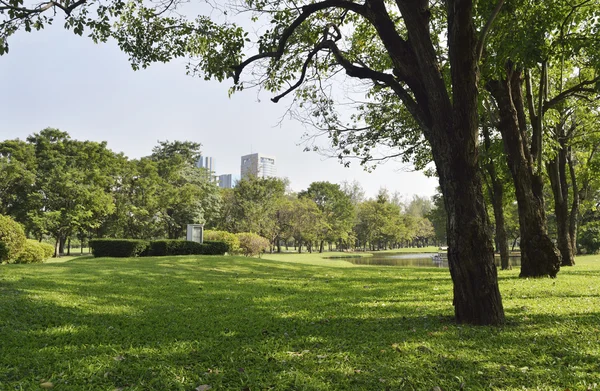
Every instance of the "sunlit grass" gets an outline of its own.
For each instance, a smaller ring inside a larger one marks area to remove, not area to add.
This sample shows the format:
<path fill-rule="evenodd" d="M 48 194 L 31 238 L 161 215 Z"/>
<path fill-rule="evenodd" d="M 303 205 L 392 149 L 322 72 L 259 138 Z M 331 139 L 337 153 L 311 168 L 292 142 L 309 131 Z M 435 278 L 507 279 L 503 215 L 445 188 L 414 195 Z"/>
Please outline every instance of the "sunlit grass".
<path fill-rule="evenodd" d="M 600 366 L 600 256 L 579 257 L 575 268 L 563 268 L 557 279 L 519 280 L 518 270 L 498 272 L 508 321 L 503 327 L 471 327 L 452 323 L 452 286 L 447 269 L 355 266 L 340 259 L 322 259 L 323 254 L 273 255 L 260 259 L 237 257 L 177 257 L 122 259 L 75 258 L 66 262 L 37 265 L 8 265 L 0 267 L 0 390 L 37 390 L 42 382 L 50 382 L 55 390 L 192 390 L 201 385 L 210 385 L 213 390 L 430 390 L 436 386 L 450 390 L 532 390 L 577 390 L 598 389 Z"/>

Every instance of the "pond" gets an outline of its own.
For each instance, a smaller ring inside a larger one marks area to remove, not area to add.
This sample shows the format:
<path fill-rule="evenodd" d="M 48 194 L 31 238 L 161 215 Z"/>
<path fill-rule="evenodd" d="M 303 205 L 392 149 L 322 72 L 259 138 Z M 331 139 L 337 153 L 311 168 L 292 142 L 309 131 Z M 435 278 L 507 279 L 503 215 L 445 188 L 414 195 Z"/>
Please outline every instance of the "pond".
<path fill-rule="evenodd" d="M 428 267 L 448 267 L 447 259 L 442 261 L 439 257 L 434 257 L 438 253 L 380 253 L 382 254 L 374 253 L 372 257 L 344 257 L 339 259 L 359 265 L 372 265 L 395 266 Z M 511 266 L 520 266 L 520 256 L 516 255 L 510 255 Z M 495 260 L 497 266 L 500 266 L 500 259 L 499 255 L 496 255 Z"/>

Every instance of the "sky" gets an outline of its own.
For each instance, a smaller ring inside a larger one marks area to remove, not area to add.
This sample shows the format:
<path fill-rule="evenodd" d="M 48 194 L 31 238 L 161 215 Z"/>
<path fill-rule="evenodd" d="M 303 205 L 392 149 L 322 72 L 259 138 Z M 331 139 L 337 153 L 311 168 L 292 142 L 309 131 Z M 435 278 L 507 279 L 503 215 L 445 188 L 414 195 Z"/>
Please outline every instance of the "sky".
<path fill-rule="evenodd" d="M 356 161 L 347 169 L 334 158 L 327 158 L 315 152 L 303 152 L 302 135 L 308 130 L 298 122 L 284 117 L 288 102 L 284 99 L 277 104 L 270 102 L 270 93 L 248 90 L 228 96 L 229 80 L 222 83 L 194 78 L 185 74 L 185 60 L 176 60 L 168 64 L 155 64 L 145 70 L 133 71 L 125 54 L 121 53 L 114 42 L 96 45 L 89 39 L 63 30 L 59 24 L 41 31 L 29 33 L 21 32 L 11 37 L 9 53 L 0 57 L 0 140 L 18 138 L 22 139 L 47 127 L 53 127 L 68 132 L 73 139 L 83 140 L 106 141 L 110 149 L 132 158 L 148 156 L 158 140 L 187 140 L 201 143 L 203 155 L 215 158 L 217 174 L 231 174 L 239 178 L 241 156 L 256 152 L 277 157 L 277 176 L 289 178 L 293 191 L 304 190 L 313 181 L 327 181 L 335 183 L 358 180 L 369 197 L 375 196 L 380 188 L 386 188 L 390 193 L 397 192 L 409 200 L 413 195 L 430 196 L 436 193 L 437 179 L 427 177 L 403 163 L 390 161 L 368 174 Z M 328 141 L 323 139 L 318 141 L 326 147 Z"/>

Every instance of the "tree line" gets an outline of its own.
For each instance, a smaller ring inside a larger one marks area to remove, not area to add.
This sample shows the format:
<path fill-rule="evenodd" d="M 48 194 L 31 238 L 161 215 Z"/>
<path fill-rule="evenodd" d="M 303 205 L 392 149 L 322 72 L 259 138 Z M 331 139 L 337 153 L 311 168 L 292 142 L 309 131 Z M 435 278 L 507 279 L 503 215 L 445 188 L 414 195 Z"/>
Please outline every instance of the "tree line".
<path fill-rule="evenodd" d="M 38 240 L 54 240 L 56 255 L 62 254 L 73 238 L 82 244 L 86 239 L 107 237 L 132 239 L 183 238 L 189 223 L 204 223 L 207 229 L 225 230 L 232 233 L 251 232 L 267 238 L 273 251 L 281 251 L 281 246 L 293 246 L 299 251 L 324 251 L 326 244 L 328 249 L 351 249 L 358 248 L 375 250 L 412 245 L 424 246 L 442 240 L 435 237 L 432 223 L 427 216 L 432 207 L 430 199 L 417 196 L 405 205 L 398 194 L 391 196 L 383 188 L 375 199 L 365 199 L 364 192 L 358 183 L 340 185 L 327 182 L 314 182 L 307 189 L 296 194 L 289 191 L 287 179 L 251 177 L 238 181 L 233 189 L 220 189 L 207 169 L 195 167 L 200 155 L 200 144 L 188 141 L 160 142 L 146 158 L 130 159 L 109 149 L 105 142 L 77 141 L 61 130 L 47 128 L 23 140 L 6 140 L 0 143 L 0 214 L 11 216 L 24 226 L 29 236 Z"/>

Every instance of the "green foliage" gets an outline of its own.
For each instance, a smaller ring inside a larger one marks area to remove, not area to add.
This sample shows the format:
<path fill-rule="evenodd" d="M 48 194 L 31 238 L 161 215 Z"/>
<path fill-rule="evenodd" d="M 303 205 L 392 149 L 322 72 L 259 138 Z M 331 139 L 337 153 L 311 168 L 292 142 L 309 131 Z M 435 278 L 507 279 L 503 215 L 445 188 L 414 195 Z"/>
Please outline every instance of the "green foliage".
<path fill-rule="evenodd" d="M 259 255 L 268 249 L 270 244 L 269 240 L 256 234 L 247 232 L 236 233 L 240 243 L 240 250 L 243 255 L 247 257 Z"/>
<path fill-rule="evenodd" d="M 34 240 L 28 239 L 22 249 L 14 260 L 14 263 L 22 264 L 37 263 L 41 263 L 45 259 L 50 257 L 47 256 L 47 252 L 42 244 Z M 54 251 L 52 251 L 51 257 Z"/>
<path fill-rule="evenodd" d="M 44 252 L 44 259 L 50 258 L 54 255 L 55 249 L 53 245 L 47 243 L 41 242 L 37 242 Z"/>
<path fill-rule="evenodd" d="M 0 260 L 7 259 L 8 259 L 8 250 L 7 246 L 4 242 L 0 241 Z"/>
<path fill-rule="evenodd" d="M 219 241 L 223 242 L 227 244 L 227 253 L 234 254 L 238 252 L 240 245 L 238 237 L 234 234 L 226 231 L 205 230 L 203 234 L 204 236 L 204 242 L 211 241 Z"/>
<path fill-rule="evenodd" d="M 22 225 L 16 222 L 8 216 L 0 215 L 0 240 L 3 244 L 0 253 L 0 262 L 12 260 L 16 258 L 26 244 L 26 237 Z"/>
<path fill-rule="evenodd" d="M 272 239 L 277 235 L 278 229 L 276 222 L 276 216 L 278 204 L 282 201 L 285 193 L 285 182 L 277 178 L 263 178 L 252 176 L 241 179 L 236 185 L 231 192 L 227 192 L 224 198 L 224 211 L 219 228 L 231 232 L 255 232 L 262 236 Z"/>
<path fill-rule="evenodd" d="M 94 257 L 135 257 L 143 255 L 147 250 L 149 246 L 149 242 L 144 240 L 134 239 L 93 239 L 89 241 Z"/>
<path fill-rule="evenodd" d="M 588 254 L 592 254 L 597 253 L 600 249 L 600 221 L 594 221 L 586 224 L 581 227 L 577 243 L 581 250 L 584 250 Z"/>

